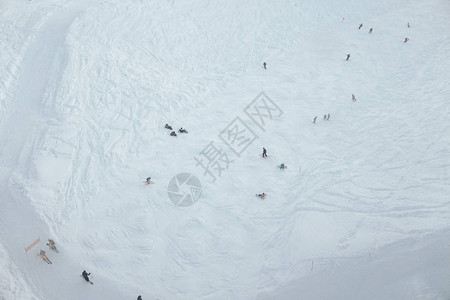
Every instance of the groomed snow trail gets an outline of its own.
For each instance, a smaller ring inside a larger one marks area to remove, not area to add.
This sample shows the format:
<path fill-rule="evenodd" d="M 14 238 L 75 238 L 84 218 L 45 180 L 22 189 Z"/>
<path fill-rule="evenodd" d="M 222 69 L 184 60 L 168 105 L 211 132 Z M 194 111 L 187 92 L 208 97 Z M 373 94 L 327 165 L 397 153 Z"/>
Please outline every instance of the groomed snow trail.
<path fill-rule="evenodd" d="M 297 289 L 303 285 L 318 286 L 321 280 L 346 285 L 362 297 L 385 281 L 377 279 L 394 269 L 381 267 L 385 262 L 402 268 L 391 279 L 399 284 L 381 291 L 384 299 L 410 297 L 413 289 L 419 299 L 447 299 L 450 295 L 440 280 L 430 281 L 424 277 L 450 278 L 448 260 L 450 205 L 449 96 L 450 60 L 449 3 L 436 0 L 425 3 L 414 1 L 405 6 L 403 1 L 339 1 L 227 1 L 219 4 L 211 1 L 69 1 L 62 3 L 50 1 L 5 2 L 0 25 L 0 45 L 8 46 L 0 61 L 0 183 L 1 265 L 9 269 L 10 277 L 0 282 L 0 295 L 9 299 L 134 299 L 140 294 L 146 299 L 235 299 L 276 298 L 290 299 L 292 295 L 337 298 L 338 289 L 329 288 L 323 294 Z M 173 176 L 182 172 L 192 172 L 203 182 L 201 201 L 187 208 L 176 207 L 167 197 L 167 185 Z M 238 116 L 259 136 L 239 158 L 217 136 Z M 213 184 L 197 165 L 195 159 L 211 141 L 234 161 Z M 242 111 L 263 90 L 284 112 L 269 122 L 263 132 Z M 429 256 L 441 257 L 443 267 L 430 268 L 403 282 L 400 277 L 412 271 L 407 262 L 423 254 L 424 265 L 438 263 Z M 351 284 L 372 265 L 377 271 L 363 291 Z M 190 134 L 171 137 L 163 124 L 187 128 Z M 34 254 L 44 246 L 54 264 L 45 266 Z M 53 254 L 44 243 L 48 237 L 54 238 L 61 253 Z M 94 286 L 86 285 L 80 276 L 83 269 L 93 273 Z M 26 255 L 23 249 L 40 235 L 42 242 Z M 268 150 L 269 159 L 259 158 L 263 146 Z M 264 201 L 254 196 L 263 191 L 269 195 Z M 156 184 L 145 185 L 143 180 L 150 175 Z M 283 172 L 275 167 L 282 162 L 289 166 Z M 332 114 L 328 122 L 321 119 L 326 113 Z M 430 240 L 437 249 L 424 246 Z M 312 260 L 317 263 L 312 273 L 310 269 Z M 262 61 L 268 62 L 268 70 L 262 68 Z M 345 61 L 346 53 L 351 53 L 351 61 Z M 337 281 L 341 273 L 349 279 Z"/>

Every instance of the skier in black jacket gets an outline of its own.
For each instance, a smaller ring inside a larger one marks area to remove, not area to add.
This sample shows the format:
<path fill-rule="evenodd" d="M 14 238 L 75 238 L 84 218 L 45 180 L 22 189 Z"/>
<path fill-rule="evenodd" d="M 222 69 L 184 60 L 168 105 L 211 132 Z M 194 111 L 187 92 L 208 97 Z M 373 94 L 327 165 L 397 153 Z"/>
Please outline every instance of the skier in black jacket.
<path fill-rule="evenodd" d="M 263 157 L 267 157 L 267 152 L 265 148 L 263 148 L 262 158 Z"/>
<path fill-rule="evenodd" d="M 88 273 L 84 270 L 82 273 L 83 278 L 88 282 L 90 282 L 88 275 L 90 275 L 90 273 Z"/>

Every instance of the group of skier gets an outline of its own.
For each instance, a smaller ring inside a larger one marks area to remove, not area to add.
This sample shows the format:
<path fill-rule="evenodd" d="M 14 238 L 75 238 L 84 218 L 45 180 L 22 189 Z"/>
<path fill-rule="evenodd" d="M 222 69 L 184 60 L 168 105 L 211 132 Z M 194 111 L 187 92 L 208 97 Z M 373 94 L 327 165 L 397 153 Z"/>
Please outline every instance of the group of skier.
<path fill-rule="evenodd" d="M 330 118 L 330 113 L 326 114 L 323 115 L 323 120 L 329 120 Z M 315 124 L 317 119 L 317 116 L 315 116 L 313 120 L 314 125 Z"/>
<path fill-rule="evenodd" d="M 263 158 L 267 158 L 268 157 L 267 155 L 267 151 L 265 147 L 263 147 L 263 152 L 259 155 Z M 260 197 L 261 199 L 265 199 L 267 194 L 265 194 L 264 192 L 260 194 L 256 194 L 256 196 Z M 287 168 L 287 166 L 283 163 L 282 163 L 277 167 L 281 169 L 279 170 L 283 170 Z"/>
<path fill-rule="evenodd" d="M 372 33 L 373 29 L 374 28 L 370 28 L 369 33 L 370 35 Z M 358 29 L 361 29 L 363 26 L 362 22 L 361 24 L 360 24 Z"/>
<path fill-rule="evenodd" d="M 41 249 L 38 255 L 40 256 L 42 260 L 46 262 L 48 264 L 52 264 L 52 263 L 49 259 L 45 251 Z M 48 243 L 45 245 L 47 245 L 53 250 L 58 253 L 59 253 L 58 249 L 56 247 L 55 243 L 53 239 L 48 239 Z M 92 282 L 91 282 L 88 276 L 91 274 L 89 272 L 88 274 L 85 270 L 82 272 L 82 276 L 86 281 L 91 283 L 92 284 L 94 283 Z"/>
<path fill-rule="evenodd" d="M 347 62 L 350 58 L 350 54 L 347 54 L 346 60 Z M 370 28 L 369 30 L 369 34 L 371 34 L 373 32 L 373 28 Z M 404 42 L 405 43 L 409 41 L 409 38 L 405 37 Z M 360 30 L 363 26 L 363 24 L 361 23 L 358 28 Z M 410 24 L 408 21 L 407 26 L 409 28 L 410 28 Z M 346 19 L 344 18 L 343 18 L 342 22 Z"/>
<path fill-rule="evenodd" d="M 173 130 L 172 126 L 171 126 L 166 123 L 165 126 L 166 129 L 172 130 L 170 134 L 172 136 L 177 136 L 176 132 L 174 131 Z M 189 132 L 185 129 L 181 127 L 178 131 L 180 133 L 187 133 Z"/>
<path fill-rule="evenodd" d="M 38 255 L 40 256 L 42 260 L 46 262 L 48 264 L 52 264 L 52 263 L 49 259 L 45 251 L 41 249 Z M 48 239 L 48 241 L 47 245 L 53 250 L 58 253 L 59 253 L 55 245 L 55 243 L 52 239 Z"/>
<path fill-rule="evenodd" d="M 355 102 L 356 102 L 356 98 L 354 94 L 352 94 L 352 101 Z M 346 61 L 349 61 L 350 59 L 350 54 L 347 54 Z M 409 41 L 409 38 L 405 37 L 404 42 L 405 43 Z M 361 29 L 363 26 L 362 22 L 357 29 Z M 370 28 L 369 33 L 370 35 L 373 31 L 373 28 Z M 313 121 L 313 123 L 315 123 L 317 118 L 316 116 Z M 410 28 L 410 24 L 408 21 L 407 26 L 409 28 Z M 328 120 L 329 118 L 329 114 L 327 119 L 326 119 L 324 115 L 324 119 Z M 342 21 L 343 23 L 344 19 L 344 17 Z"/>

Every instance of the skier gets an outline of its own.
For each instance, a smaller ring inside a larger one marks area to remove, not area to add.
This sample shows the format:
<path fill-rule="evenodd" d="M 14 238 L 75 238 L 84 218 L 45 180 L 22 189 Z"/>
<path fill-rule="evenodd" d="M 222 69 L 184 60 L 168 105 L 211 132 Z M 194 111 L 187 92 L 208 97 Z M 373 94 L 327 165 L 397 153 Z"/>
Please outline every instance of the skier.
<path fill-rule="evenodd" d="M 326 114 L 324 114 L 323 118 L 325 121 L 327 117 Z"/>
<path fill-rule="evenodd" d="M 151 177 L 147 177 L 146 179 L 146 183 L 149 184 L 151 183 Z"/>
<path fill-rule="evenodd" d="M 313 120 L 314 125 L 316 122 L 317 116 L 315 116 Z"/>
<path fill-rule="evenodd" d="M 361 24 L 360 24 L 358 29 L 361 29 L 363 26 L 362 22 Z"/>
<path fill-rule="evenodd" d="M 352 101 L 355 102 L 356 102 L 356 98 L 354 94 L 352 94 Z"/>
<path fill-rule="evenodd" d="M 410 40 L 407 38 L 405 38 L 404 43 L 405 43 Z"/>
<path fill-rule="evenodd" d="M 369 34 L 371 34 L 373 29 L 371 28 L 370 27 Z"/>
<path fill-rule="evenodd" d="M 176 136 L 178 135 L 174 132 L 176 131 L 173 131 L 169 134 L 172 136 Z"/>
<path fill-rule="evenodd" d="M 347 61 L 348 61 L 350 57 L 350 54 L 347 54 L 346 62 Z"/>
<path fill-rule="evenodd" d="M 327 118 L 328 121 L 330 118 L 330 113 L 328 113 Z"/>
<path fill-rule="evenodd" d="M 55 244 L 55 243 L 52 239 L 48 239 L 49 243 L 46 244 L 53 250 L 57 252 L 59 252 L 56 247 Z"/>
<path fill-rule="evenodd" d="M 265 199 L 266 195 L 267 194 L 263 193 L 262 194 L 258 194 L 256 195 L 262 199 Z"/>
<path fill-rule="evenodd" d="M 409 29 L 410 27 L 410 23 L 408 21 L 407 26 Z"/>
<path fill-rule="evenodd" d="M 137 300 L 142 300 L 142 298 L 140 294 L 137 298 Z"/>
<path fill-rule="evenodd" d="M 282 164 L 278 167 L 283 170 L 287 168 L 287 167 L 284 163 L 280 163 Z"/>
<path fill-rule="evenodd" d="M 48 258 L 45 253 L 46 253 L 45 251 L 41 250 L 40 249 L 40 254 L 39 254 L 43 260 L 49 264 L 52 264 L 50 260 Z"/>
<path fill-rule="evenodd" d="M 263 65 L 264 69 L 267 69 L 266 66 L 267 65 L 266 62 L 263 62 Z"/>
<path fill-rule="evenodd" d="M 267 157 L 267 152 L 265 148 L 263 146 L 263 150 L 262 157 Z"/>
<path fill-rule="evenodd" d="M 184 129 L 181 127 L 178 131 L 181 133 L 187 133 L 189 132 L 185 129 Z"/>
<path fill-rule="evenodd" d="M 165 128 L 170 130 L 174 130 L 173 129 L 170 125 L 166 124 L 165 123 Z"/>
<path fill-rule="evenodd" d="M 89 279 L 89 277 L 88 276 L 92 273 L 88 273 L 84 270 L 82 273 L 83 278 L 88 282 L 91 282 L 89 283 L 93 284 Z"/>

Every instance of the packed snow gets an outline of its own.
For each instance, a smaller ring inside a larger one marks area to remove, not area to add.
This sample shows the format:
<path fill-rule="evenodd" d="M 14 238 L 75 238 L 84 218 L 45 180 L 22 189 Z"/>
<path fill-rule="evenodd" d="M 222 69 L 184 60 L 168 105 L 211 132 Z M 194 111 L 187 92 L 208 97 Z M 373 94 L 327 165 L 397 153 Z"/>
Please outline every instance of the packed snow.
<path fill-rule="evenodd" d="M 239 299 L 450 299 L 450 18 L 450 2 L 445 0 L 315 1 L 285 0 L 280 1 L 258 0 L 196 1 L 1 0 L 0 5 L 0 193 L 0 299 L 137 299 Z M 191 195 L 190 201 L 174 201 L 170 190 L 180 182 L 178 174 L 188 174 L 201 182 L 201 190 L 183 184 L 179 195 Z M 175 130 L 186 128 L 190 133 L 170 137 L 166 122 Z M 55 240 L 58 254 L 46 245 L 48 238 Z M 44 249 L 52 264 L 45 263 L 38 255 Z M 91 286 L 81 276 L 83 269 L 90 273 Z M 261 157 L 263 147 L 267 149 L 268 158 Z M 25 251 L 38 237 L 41 241 Z M 145 184 L 148 176 L 154 184 Z M 265 200 L 256 196 L 265 192 Z"/>

